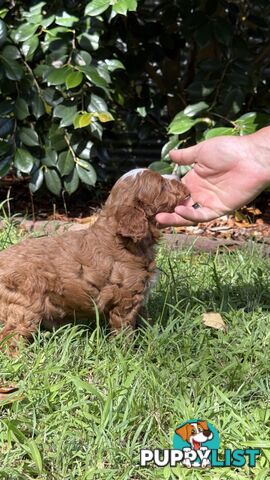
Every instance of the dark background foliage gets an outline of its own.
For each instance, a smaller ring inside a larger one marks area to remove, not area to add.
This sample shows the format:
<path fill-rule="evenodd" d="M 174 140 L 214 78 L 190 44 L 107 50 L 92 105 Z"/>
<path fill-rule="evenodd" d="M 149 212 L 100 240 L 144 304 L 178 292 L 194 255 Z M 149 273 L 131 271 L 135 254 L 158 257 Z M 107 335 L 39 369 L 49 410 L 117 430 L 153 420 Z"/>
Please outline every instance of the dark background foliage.
<path fill-rule="evenodd" d="M 79 1 L 71 0 L 44 2 L 2 1 L 0 5 L 0 168 L 1 184 L 19 182 L 29 184 L 31 192 L 37 196 L 47 188 L 53 194 L 67 198 L 75 192 L 98 192 L 102 184 L 110 185 L 123 172 L 135 166 L 149 165 L 160 170 L 171 170 L 167 152 L 172 147 L 191 144 L 213 136 L 224 134 L 244 135 L 270 123 L 269 86 L 269 29 L 270 7 L 268 0 L 258 0 L 255 5 L 248 1 L 180 0 L 176 1 L 146 0 L 108 0 Z"/>

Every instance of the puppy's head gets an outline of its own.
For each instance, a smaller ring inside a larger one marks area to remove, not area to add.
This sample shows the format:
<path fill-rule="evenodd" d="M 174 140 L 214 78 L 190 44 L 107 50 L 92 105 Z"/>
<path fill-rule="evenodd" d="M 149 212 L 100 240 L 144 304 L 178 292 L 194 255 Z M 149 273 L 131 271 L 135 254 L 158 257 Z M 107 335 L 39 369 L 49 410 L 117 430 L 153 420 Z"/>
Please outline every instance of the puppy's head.
<path fill-rule="evenodd" d="M 122 176 L 115 184 L 107 201 L 105 207 L 109 207 L 113 210 L 118 223 L 118 233 L 123 236 L 132 238 L 135 242 L 141 240 L 147 236 L 149 229 L 149 224 L 154 223 L 155 214 L 162 212 L 172 213 L 176 206 L 180 204 L 189 194 L 186 188 L 176 176 L 172 175 L 162 175 L 156 172 L 146 169 L 135 169 Z"/>

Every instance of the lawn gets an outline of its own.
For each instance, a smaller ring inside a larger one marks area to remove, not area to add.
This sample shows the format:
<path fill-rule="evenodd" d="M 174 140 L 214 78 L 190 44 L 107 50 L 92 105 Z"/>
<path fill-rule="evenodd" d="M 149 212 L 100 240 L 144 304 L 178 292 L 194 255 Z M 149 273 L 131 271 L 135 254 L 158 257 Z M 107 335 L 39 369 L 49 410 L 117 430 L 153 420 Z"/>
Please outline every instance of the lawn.
<path fill-rule="evenodd" d="M 195 253 L 191 250 L 168 252 L 161 246 L 158 256 L 158 264 L 161 269 L 161 276 L 149 300 L 149 311 L 155 325 L 141 328 L 132 340 L 123 335 L 110 339 L 101 319 L 89 328 L 68 326 L 54 333 L 41 331 L 30 346 L 23 349 L 18 359 L 10 359 L 0 353 L 1 382 L 20 386 L 22 399 L 1 407 L 0 434 L 0 479 L 98 480 L 189 479 L 270 479 L 270 296 L 269 259 L 262 254 L 258 248 L 248 247 L 242 251 L 212 255 Z M 139 468 L 140 448 L 172 448 L 172 437 L 176 426 L 191 418 L 202 418 L 212 423 L 220 432 L 221 448 L 243 448 L 247 445 L 265 447 L 255 469 L 216 468 L 209 471 L 151 467 Z M 202 325 L 202 313 L 211 311 L 220 312 L 228 327 L 227 334 Z M 16 230 L 8 223 L 6 228 L 0 235 L 1 249 L 19 238 Z"/>

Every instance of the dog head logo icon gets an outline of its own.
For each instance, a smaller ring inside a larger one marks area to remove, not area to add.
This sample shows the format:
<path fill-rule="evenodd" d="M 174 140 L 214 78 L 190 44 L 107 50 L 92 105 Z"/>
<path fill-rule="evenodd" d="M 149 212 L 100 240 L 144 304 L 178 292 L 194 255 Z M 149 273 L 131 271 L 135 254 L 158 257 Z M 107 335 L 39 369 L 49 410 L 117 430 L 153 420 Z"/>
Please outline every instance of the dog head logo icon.
<path fill-rule="evenodd" d="M 180 425 L 176 428 L 173 440 L 173 448 L 182 450 L 184 454 L 183 466 L 184 465 L 189 468 L 194 467 L 200 467 L 204 468 L 210 465 L 210 456 L 211 450 L 219 448 L 219 435 L 217 430 L 207 421 L 199 419 L 192 419 Z"/>

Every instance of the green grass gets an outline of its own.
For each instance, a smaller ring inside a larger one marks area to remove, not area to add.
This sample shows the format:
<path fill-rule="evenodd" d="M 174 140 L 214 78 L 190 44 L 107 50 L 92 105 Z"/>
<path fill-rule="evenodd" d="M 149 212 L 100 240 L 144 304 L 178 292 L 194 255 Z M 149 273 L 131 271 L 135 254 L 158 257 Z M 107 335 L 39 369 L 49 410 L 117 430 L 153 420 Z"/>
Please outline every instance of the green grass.
<path fill-rule="evenodd" d="M 159 282 L 153 291 L 149 303 L 150 313 L 155 322 L 153 327 L 148 326 L 141 329 L 132 340 L 122 335 L 110 340 L 101 322 L 93 327 L 66 327 L 54 333 L 40 332 L 30 346 L 24 348 L 17 359 L 10 359 L 0 353 L 0 377 L 2 382 L 18 385 L 23 395 L 22 399 L 1 407 L 0 432 L 0 479 L 98 480 L 153 479 L 270 479 L 270 473 L 270 328 L 270 261 L 256 249 L 214 255 L 196 254 L 191 250 L 168 253 L 161 247 L 157 261 L 162 271 Z M 264 446 L 263 453 L 255 468 L 198 470 L 138 467 L 140 448 L 171 448 L 174 429 L 183 421 L 199 417 L 210 421 L 220 432 L 221 448 L 245 448 L 246 444 Z M 228 334 L 202 326 L 202 314 L 208 311 L 220 312 L 228 325 Z M 16 238 L 16 231 L 9 225 L 0 235 L 0 244 L 5 247 Z"/>

